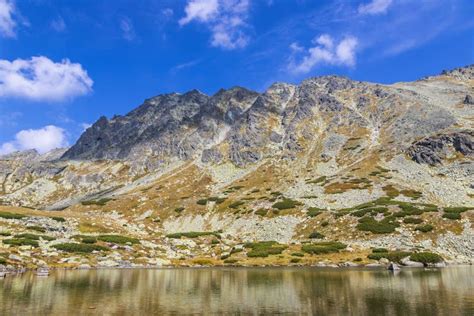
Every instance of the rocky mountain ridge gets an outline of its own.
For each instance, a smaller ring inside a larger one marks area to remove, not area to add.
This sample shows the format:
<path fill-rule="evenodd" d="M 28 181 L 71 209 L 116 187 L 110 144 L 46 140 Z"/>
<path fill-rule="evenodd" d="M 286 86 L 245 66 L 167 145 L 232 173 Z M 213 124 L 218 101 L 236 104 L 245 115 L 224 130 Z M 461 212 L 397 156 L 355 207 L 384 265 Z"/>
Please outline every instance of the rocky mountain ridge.
<path fill-rule="evenodd" d="M 413 251 L 420 248 L 435 252 L 453 262 L 474 262 L 474 233 L 472 227 L 474 200 L 474 104 L 474 66 L 470 65 L 412 82 L 403 82 L 387 85 L 355 81 L 343 77 L 329 76 L 306 79 L 298 85 L 275 83 L 261 94 L 238 86 L 209 96 L 195 90 L 182 94 L 171 93 L 151 98 L 126 115 L 100 119 L 88 129 L 72 147 L 41 155 L 32 150 L 0 157 L 0 230 L 28 233 L 33 227 L 49 233 L 59 240 L 40 243 L 41 252 L 33 252 L 43 261 L 60 256 L 52 249 L 59 241 L 76 243 L 75 235 L 101 239 L 101 248 L 111 238 L 99 234 L 123 234 L 140 240 L 140 246 L 128 245 L 113 256 L 132 261 L 189 263 L 201 255 L 219 264 L 246 242 L 274 241 L 290 247 L 291 251 L 310 250 L 303 246 L 314 238 L 329 242 L 344 242 L 348 250 L 330 259 L 304 255 L 307 264 L 314 264 L 319 260 L 353 260 L 367 257 L 367 248 L 375 247 Z M 248 251 L 249 257 L 237 258 L 250 264 L 269 264 L 265 259 L 252 261 L 253 252 Z M 132 259 L 129 252 L 144 251 L 148 259 Z M 59 224 L 43 216 L 64 216 L 64 221 Z M 288 249 L 278 261 L 288 265 L 290 253 Z M 102 259 L 93 257 L 89 264 Z M 7 252 L 18 250 L 8 246 Z"/>

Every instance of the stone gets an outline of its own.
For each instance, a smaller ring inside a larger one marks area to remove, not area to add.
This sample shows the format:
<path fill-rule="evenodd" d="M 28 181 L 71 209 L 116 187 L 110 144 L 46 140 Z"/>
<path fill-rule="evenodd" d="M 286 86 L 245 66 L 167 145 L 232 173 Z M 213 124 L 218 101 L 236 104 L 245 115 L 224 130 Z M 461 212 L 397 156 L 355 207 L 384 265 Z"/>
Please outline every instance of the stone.
<path fill-rule="evenodd" d="M 419 262 L 412 261 L 408 258 L 410 257 L 407 257 L 402 259 L 401 258 L 400 262 L 402 265 L 410 267 L 424 267 L 424 264 Z"/>
<path fill-rule="evenodd" d="M 96 264 L 100 267 L 115 267 L 119 266 L 119 263 L 113 260 L 109 260 L 111 259 L 107 260 L 101 261 Z"/>
<path fill-rule="evenodd" d="M 395 263 L 390 263 L 387 269 L 391 271 L 395 271 L 400 270 L 400 267 Z"/>
<path fill-rule="evenodd" d="M 148 218 L 153 214 L 153 210 L 148 210 L 146 211 L 135 219 L 138 221 L 142 221 Z"/>
<path fill-rule="evenodd" d="M 474 105 L 474 99 L 471 95 L 467 94 L 464 99 L 463 102 L 463 104 Z"/>
<path fill-rule="evenodd" d="M 88 264 L 83 263 L 78 266 L 77 265 L 77 269 L 91 269 L 91 266 Z"/>
<path fill-rule="evenodd" d="M 379 261 L 380 264 L 385 265 L 389 264 L 391 262 L 386 258 L 381 258 Z"/>
<path fill-rule="evenodd" d="M 8 258 L 11 260 L 19 262 L 21 262 L 24 260 L 19 256 L 14 254 L 10 254 Z"/>

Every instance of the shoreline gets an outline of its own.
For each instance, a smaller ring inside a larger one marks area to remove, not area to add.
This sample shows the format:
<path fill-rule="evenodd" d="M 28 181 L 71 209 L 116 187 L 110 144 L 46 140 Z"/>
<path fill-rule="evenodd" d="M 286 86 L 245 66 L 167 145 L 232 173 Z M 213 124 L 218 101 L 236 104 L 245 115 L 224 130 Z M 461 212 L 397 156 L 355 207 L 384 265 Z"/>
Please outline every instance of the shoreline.
<path fill-rule="evenodd" d="M 162 270 L 209 269 L 225 269 L 229 268 L 234 269 L 286 269 L 290 268 L 299 269 L 334 270 L 375 270 L 390 271 L 388 268 L 390 264 L 380 264 L 346 265 L 328 264 L 326 265 L 207 265 L 203 266 L 193 265 L 175 265 L 153 266 L 129 267 L 91 267 L 87 268 L 67 267 L 49 267 L 49 271 L 89 271 L 112 270 Z M 440 269 L 447 268 L 470 267 L 474 264 L 462 263 L 445 263 L 442 265 L 410 266 L 396 264 L 401 269 L 396 271 L 412 269 L 418 270 L 421 269 Z M 35 272 L 38 268 L 24 268 L 24 269 L 13 271 L 7 271 L 5 276 L 18 276 L 27 273 Z"/>

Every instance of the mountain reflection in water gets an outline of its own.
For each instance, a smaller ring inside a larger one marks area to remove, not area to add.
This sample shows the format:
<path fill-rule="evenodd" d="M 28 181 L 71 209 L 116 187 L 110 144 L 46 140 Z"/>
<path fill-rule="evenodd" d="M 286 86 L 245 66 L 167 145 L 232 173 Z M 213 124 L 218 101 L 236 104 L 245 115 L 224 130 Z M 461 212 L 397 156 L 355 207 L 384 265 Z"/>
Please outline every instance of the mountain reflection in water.
<path fill-rule="evenodd" d="M 295 268 L 228 268 L 133 270 L 52 271 L 48 278 L 39 278 L 30 273 L 17 277 L 8 277 L 0 281 L 0 315 L 75 315 L 79 314 L 116 315 L 129 315 L 206 314 L 273 314 L 373 315 L 474 315 L 474 267 L 451 267 L 437 270 L 405 269 L 397 274 L 382 270 Z"/>

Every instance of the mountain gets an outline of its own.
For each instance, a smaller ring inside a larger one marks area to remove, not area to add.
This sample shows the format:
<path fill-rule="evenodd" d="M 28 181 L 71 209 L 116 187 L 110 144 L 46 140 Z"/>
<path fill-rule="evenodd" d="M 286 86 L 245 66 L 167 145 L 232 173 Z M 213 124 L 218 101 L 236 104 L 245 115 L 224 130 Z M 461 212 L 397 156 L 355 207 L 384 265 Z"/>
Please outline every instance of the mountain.
<path fill-rule="evenodd" d="M 440 212 L 434 217 L 421 210 L 423 221 L 440 226 L 431 237 L 430 249 L 470 261 L 473 257 L 473 249 L 438 246 L 453 243 L 453 238 L 459 238 L 460 242 L 473 241 L 471 208 L 474 204 L 474 129 L 474 64 L 411 82 L 402 82 L 388 85 L 354 81 L 344 77 L 328 76 L 309 78 L 298 85 L 275 83 L 262 93 L 236 86 L 209 96 L 195 90 L 182 94 L 164 94 L 149 99 L 128 114 L 101 118 L 85 131 L 72 147 L 41 155 L 32 150 L 0 157 L 0 198 L 5 208 L 26 207 L 44 211 L 61 210 L 81 222 L 85 213 L 106 228 L 107 216 L 119 216 L 126 226 L 115 227 L 118 231 L 147 237 L 179 232 L 222 230 L 233 243 L 256 240 L 276 240 L 283 243 L 300 242 L 314 226 L 330 239 L 350 240 L 357 246 L 394 245 L 393 234 L 402 236 L 405 243 L 414 246 L 420 237 L 418 231 L 395 216 L 395 211 L 407 211 L 406 215 L 421 216 L 406 210 L 430 207 Z M 364 208 L 364 204 L 380 208 L 380 213 L 372 209 L 361 215 L 372 214 L 377 223 L 395 226 L 381 239 L 378 234 L 365 236 L 353 212 Z M 459 208 L 459 219 L 447 220 L 450 208 Z M 334 223 L 333 230 L 320 225 L 324 222 Z"/>

